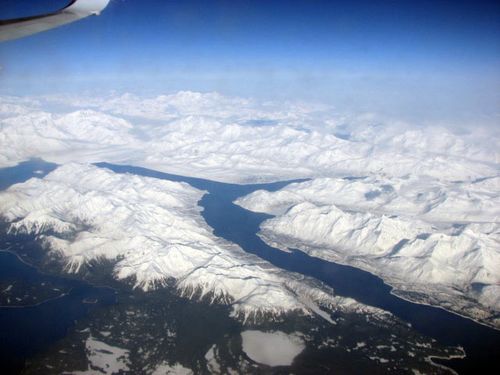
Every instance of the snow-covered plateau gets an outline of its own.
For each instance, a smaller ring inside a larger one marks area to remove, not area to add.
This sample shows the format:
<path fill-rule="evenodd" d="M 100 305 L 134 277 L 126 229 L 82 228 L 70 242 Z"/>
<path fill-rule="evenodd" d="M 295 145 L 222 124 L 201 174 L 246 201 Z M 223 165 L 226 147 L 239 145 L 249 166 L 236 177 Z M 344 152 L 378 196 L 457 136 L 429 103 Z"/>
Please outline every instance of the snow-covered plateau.
<path fill-rule="evenodd" d="M 328 320 L 330 316 L 318 307 L 386 315 L 380 311 L 361 305 L 350 299 L 332 296 L 331 290 L 301 276 L 281 270 L 255 256 L 248 254 L 236 245 L 215 236 L 202 217 L 198 203 L 204 192 L 187 184 L 125 174 L 117 174 L 109 170 L 90 165 L 73 163 L 59 167 L 42 179 L 33 178 L 23 183 L 14 185 L 0 193 L 0 216 L 10 224 L 9 232 L 35 234 L 50 254 L 63 259 L 67 272 L 77 272 L 91 261 L 105 259 L 115 261 L 114 278 L 121 280 L 132 281 L 134 286 L 147 291 L 174 281 L 177 291 L 183 296 L 231 305 L 234 316 L 243 320 L 296 312 L 307 315 L 317 315 Z"/>
<path fill-rule="evenodd" d="M 322 178 L 291 184 L 276 192 L 259 190 L 235 202 L 248 210 L 276 215 L 262 223 L 260 235 L 266 242 L 283 249 L 300 249 L 315 257 L 359 267 L 381 277 L 395 288 L 395 293 L 409 299 L 435 304 L 498 327 L 500 308 L 500 177 L 495 177 L 471 181 L 444 182 L 427 176 L 408 176 L 403 178 L 395 177 L 368 177 L 359 179 L 339 178 Z"/>

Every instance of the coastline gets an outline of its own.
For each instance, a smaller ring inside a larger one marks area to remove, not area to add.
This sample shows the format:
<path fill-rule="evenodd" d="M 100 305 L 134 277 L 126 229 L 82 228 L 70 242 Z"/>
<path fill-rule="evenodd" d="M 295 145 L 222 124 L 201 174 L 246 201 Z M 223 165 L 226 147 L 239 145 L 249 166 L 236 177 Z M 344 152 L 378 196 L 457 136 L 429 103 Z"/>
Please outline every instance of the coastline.
<path fill-rule="evenodd" d="M 281 245 L 274 240 L 271 240 L 264 234 L 260 232 L 256 234 L 265 243 L 269 246 L 285 253 L 291 253 L 294 251 L 298 251 L 310 257 L 318 260 L 358 269 L 378 278 L 383 281 L 383 283 L 391 288 L 391 294 L 400 299 L 415 304 L 440 309 L 466 319 L 483 326 L 494 330 L 500 332 L 500 326 L 497 327 L 480 320 L 478 320 L 471 316 L 465 315 L 453 310 L 444 307 L 440 305 L 422 302 L 414 300 L 399 293 L 400 289 L 399 289 L 391 283 L 390 278 L 385 278 L 382 276 L 375 274 L 373 271 L 366 268 L 359 264 L 353 264 L 340 260 L 328 259 L 312 255 L 300 248 L 294 248 L 292 249 L 286 246 Z M 306 244 L 304 247 L 309 248 Z"/>

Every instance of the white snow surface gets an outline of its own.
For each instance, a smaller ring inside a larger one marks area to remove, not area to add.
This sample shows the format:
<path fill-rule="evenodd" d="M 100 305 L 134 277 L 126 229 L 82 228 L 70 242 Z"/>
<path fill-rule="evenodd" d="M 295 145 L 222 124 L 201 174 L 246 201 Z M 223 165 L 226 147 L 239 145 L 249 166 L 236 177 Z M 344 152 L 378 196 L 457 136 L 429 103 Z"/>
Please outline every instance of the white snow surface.
<path fill-rule="evenodd" d="M 369 114 L 357 115 L 338 114 L 329 107 L 300 103 L 275 103 L 228 97 L 215 93 L 180 92 L 175 94 L 144 98 L 129 94 L 98 97 L 86 97 L 57 96 L 31 99 L 26 98 L 0 97 L 0 166 L 14 165 L 31 157 L 39 157 L 58 163 L 103 161 L 147 167 L 161 171 L 230 182 L 249 182 L 311 177 L 376 174 L 394 176 L 404 176 L 408 174 L 431 176 L 444 180 L 470 180 L 499 174 L 500 152 L 498 130 L 476 126 L 473 131 L 454 131 L 441 126 L 418 127 Z"/>
<path fill-rule="evenodd" d="M 89 368 L 84 371 L 80 371 L 72 372 L 73 375 L 89 375 L 99 373 L 109 375 L 114 375 L 123 373 L 129 371 L 129 350 L 124 349 L 109 345 L 96 339 L 90 335 L 86 341 L 86 348 L 87 358 L 89 362 Z"/>
<path fill-rule="evenodd" d="M 257 191 L 235 202 L 248 210 L 277 215 L 261 224 L 261 237 L 275 246 L 286 249 L 297 248 L 319 258 L 357 266 L 380 276 L 398 289 L 424 293 L 445 304 L 452 304 L 459 294 L 494 312 L 500 312 L 500 205 L 500 178 L 496 177 L 478 181 L 446 182 L 435 178 L 410 176 L 405 178 L 371 177 L 360 179 L 325 178 L 291 184 L 276 192 Z"/>
<path fill-rule="evenodd" d="M 170 365 L 166 363 L 164 363 L 157 366 L 157 368 L 150 374 L 153 375 L 192 375 L 194 372 L 178 363 L 174 364 L 175 365 Z"/>
<path fill-rule="evenodd" d="M 276 315 L 294 311 L 312 315 L 322 306 L 344 308 L 352 310 L 362 308 L 351 300 L 332 296 L 331 291 L 313 286 L 304 277 L 281 270 L 255 256 L 248 254 L 235 245 L 216 237 L 200 215 L 201 208 L 196 204 L 204 193 L 187 184 L 125 174 L 116 174 L 109 170 L 89 165 L 72 163 L 62 166 L 41 179 L 34 178 L 0 193 L 0 215 L 11 224 L 9 231 L 37 234 L 50 252 L 64 257 L 67 272 L 77 272 L 91 260 L 107 259 L 116 260 L 114 275 L 117 279 L 132 279 L 136 287 L 148 290 L 163 285 L 170 279 L 174 280 L 180 294 L 194 298 L 208 298 L 213 302 L 230 303 L 235 316 L 245 319 L 268 313 Z"/>
<path fill-rule="evenodd" d="M 303 351 L 305 347 L 304 342 L 301 337 L 296 334 L 287 334 L 280 331 L 268 332 L 264 332 L 252 330 L 248 330 L 241 333 L 243 350 L 253 361 L 270 366 L 288 366 L 292 364 L 295 357 Z"/>
<path fill-rule="evenodd" d="M 217 355 L 216 354 L 218 351 L 216 344 L 215 344 L 210 347 L 210 348 L 205 355 L 205 358 L 207 362 L 207 366 L 211 374 L 212 373 L 217 374 L 221 373 L 221 367 L 218 361 Z"/>

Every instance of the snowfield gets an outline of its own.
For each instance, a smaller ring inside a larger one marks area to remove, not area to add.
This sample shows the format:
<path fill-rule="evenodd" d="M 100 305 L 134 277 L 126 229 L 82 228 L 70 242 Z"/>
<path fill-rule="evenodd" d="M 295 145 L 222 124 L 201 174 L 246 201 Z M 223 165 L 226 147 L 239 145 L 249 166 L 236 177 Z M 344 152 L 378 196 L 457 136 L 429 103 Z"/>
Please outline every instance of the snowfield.
<path fill-rule="evenodd" d="M 248 254 L 235 245 L 216 237 L 200 215 L 200 208 L 197 203 L 204 193 L 187 184 L 125 174 L 116 174 L 108 170 L 89 165 L 73 163 L 61 166 L 42 179 L 33 178 L 24 183 L 14 185 L 0 194 L 0 215 L 10 224 L 9 231 L 16 233 L 28 233 L 37 235 L 51 255 L 63 256 L 66 272 L 77 272 L 92 260 L 107 259 L 116 261 L 114 276 L 120 280 L 132 281 L 134 286 L 146 291 L 166 284 L 169 280 L 173 280 L 179 293 L 187 297 L 231 304 L 234 316 L 244 320 L 269 314 L 275 316 L 294 311 L 310 315 L 324 313 L 319 307 L 374 312 L 378 310 L 362 306 L 349 299 L 332 296 L 330 289 L 318 287 L 303 277 L 283 271 L 256 257 Z"/>
<path fill-rule="evenodd" d="M 396 293 L 408 297 L 408 292 L 417 292 L 430 298 L 434 303 L 496 325 L 500 324 L 497 317 L 500 310 L 500 178 L 496 177 L 469 182 L 444 182 L 434 178 L 413 176 L 405 178 L 382 178 L 370 177 L 359 179 L 324 178 L 289 185 L 277 192 L 257 191 L 235 202 L 248 210 L 277 215 L 262 224 L 260 235 L 269 243 L 285 249 L 296 248 L 323 259 L 356 266 L 378 275 L 396 288 Z"/>

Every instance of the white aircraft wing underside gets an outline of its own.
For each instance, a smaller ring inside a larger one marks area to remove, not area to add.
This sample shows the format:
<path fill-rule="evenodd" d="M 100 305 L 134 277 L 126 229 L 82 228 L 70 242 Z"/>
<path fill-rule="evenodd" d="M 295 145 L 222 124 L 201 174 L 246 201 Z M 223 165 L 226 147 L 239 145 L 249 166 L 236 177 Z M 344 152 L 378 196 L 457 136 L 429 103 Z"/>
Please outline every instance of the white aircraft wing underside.
<path fill-rule="evenodd" d="M 0 42 L 20 38 L 57 27 L 66 24 L 73 22 L 91 15 L 98 15 L 108 4 L 110 0 L 73 0 L 69 5 L 62 9 L 53 13 L 30 17 L 0 21 Z"/>

